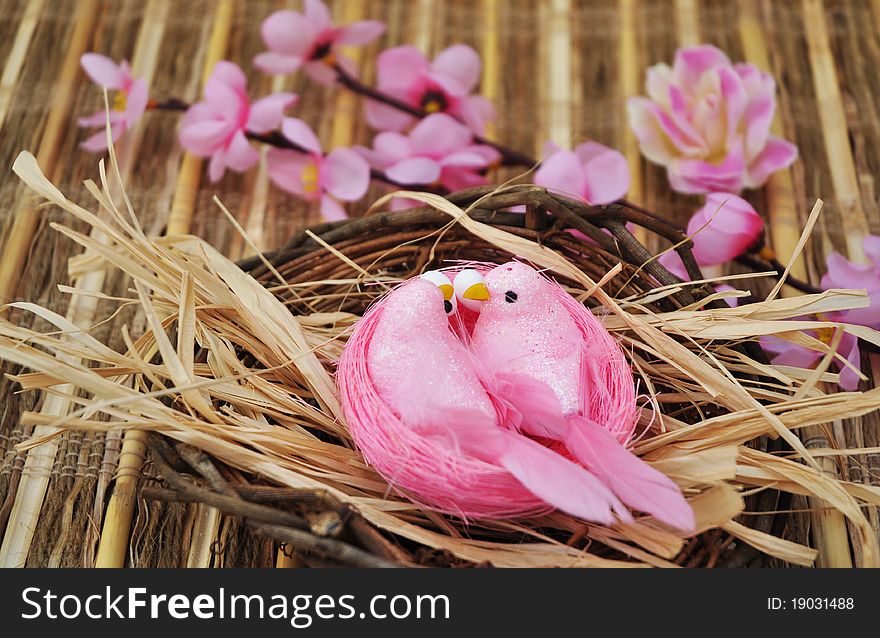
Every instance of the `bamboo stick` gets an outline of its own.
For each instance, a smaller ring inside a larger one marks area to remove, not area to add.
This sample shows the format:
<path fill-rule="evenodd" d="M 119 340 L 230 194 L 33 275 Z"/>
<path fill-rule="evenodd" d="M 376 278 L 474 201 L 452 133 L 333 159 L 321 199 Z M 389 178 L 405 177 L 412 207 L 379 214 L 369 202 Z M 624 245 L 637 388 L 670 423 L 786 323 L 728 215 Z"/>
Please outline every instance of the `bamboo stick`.
<path fill-rule="evenodd" d="M 544 116 L 543 129 L 547 138 L 566 149 L 572 144 L 571 92 L 571 54 L 572 40 L 570 28 L 570 19 L 571 5 L 570 0 L 554 0 L 541 6 L 542 33 L 547 34 L 540 40 L 543 44 L 542 68 L 549 104 Z M 536 151 L 540 156 L 545 138 L 535 137 Z"/>
<path fill-rule="evenodd" d="M 167 235 L 184 234 L 189 231 L 200 183 L 202 160 L 185 152 L 179 173 L 167 229 Z M 221 0 L 217 5 L 212 31 L 207 49 L 203 71 L 202 84 L 206 83 L 216 63 L 224 57 L 229 40 L 234 6 L 232 0 Z"/>
<path fill-rule="evenodd" d="M 186 568 L 202 568 L 211 567 L 215 549 L 215 540 L 218 536 L 221 513 L 217 508 L 199 503 L 195 507 L 195 519 L 190 548 L 186 563 Z"/>
<path fill-rule="evenodd" d="M 96 567 L 120 567 L 124 565 L 126 550 L 128 546 L 137 487 L 144 456 L 146 434 L 142 431 L 132 430 L 125 434 L 114 492 L 109 504 L 96 560 Z M 185 153 L 175 190 L 168 226 L 168 234 L 186 233 L 189 229 L 199 185 L 201 160 Z M 206 53 L 202 79 L 204 84 L 218 61 L 222 59 L 227 48 L 231 26 L 233 5 L 231 0 L 223 0 L 217 7 Z"/>
<path fill-rule="evenodd" d="M 849 257 L 862 262 L 865 258 L 861 243 L 869 228 L 861 203 L 861 197 L 853 158 L 850 150 L 848 129 L 827 28 L 823 0 L 803 0 L 804 21 L 808 50 L 827 158 L 840 217 L 844 230 Z M 851 567 L 850 538 L 844 517 L 838 512 L 829 509 L 824 501 L 812 497 L 809 501 L 814 510 L 811 515 L 814 540 L 819 550 L 819 565 L 830 567 Z M 828 435 L 824 429 L 813 427 L 804 430 L 803 437 L 812 437 L 816 445 L 829 447 Z M 821 459 L 823 470 L 833 475 L 837 475 L 837 466 L 829 459 Z"/>
<path fill-rule="evenodd" d="M 679 46 L 685 47 L 700 44 L 700 34 L 698 12 L 696 0 L 675 0 L 675 13 L 676 35 Z"/>
<path fill-rule="evenodd" d="M 434 22 L 436 9 L 435 0 L 419 0 L 419 6 L 415 13 L 417 20 L 417 25 L 413 38 L 413 45 L 422 51 L 427 55 L 431 50 L 433 42 L 433 33 L 436 27 Z"/>
<path fill-rule="evenodd" d="M 28 453 L 0 550 L 0 567 L 17 567 L 25 565 L 44 499 L 59 442 L 55 440 Z M 57 83 L 60 101 L 51 108 L 40 144 L 37 157 L 45 171 L 54 173 L 58 150 L 73 101 L 80 57 L 85 50 L 96 22 L 96 1 L 80 3 L 67 52 Z M 0 302 L 11 300 L 15 294 L 25 256 L 29 250 L 38 219 L 27 199 L 16 211 L 12 228 L 7 238 L 0 267 Z M 72 297 L 67 317 L 79 326 L 90 316 L 88 311 L 94 304 L 94 300 Z M 41 413 L 57 416 L 66 413 L 68 401 L 54 394 L 45 399 Z M 35 435 L 47 434 L 50 429 L 47 425 L 35 429 Z M 64 394 L 72 388 L 66 384 L 58 389 Z"/>
<path fill-rule="evenodd" d="M 771 175 L 766 184 L 766 192 L 770 234 L 774 250 L 781 261 L 787 263 L 794 251 L 801 234 L 802 222 L 798 214 L 792 172 L 788 170 L 782 170 Z M 758 0 L 744 0 L 739 12 L 739 28 L 746 59 L 762 70 L 772 72 L 764 34 L 759 15 Z M 792 276 L 807 281 L 809 277 L 803 258 L 799 257 L 791 269 Z M 775 135 L 785 137 L 782 120 L 778 109 L 771 126 L 771 132 Z"/>
<path fill-rule="evenodd" d="M 775 173 L 767 181 L 766 192 L 770 234 L 777 258 L 783 263 L 788 263 L 800 238 L 801 232 L 801 221 L 797 212 L 792 172 L 789 168 Z M 809 502 L 811 509 L 810 516 L 814 542 L 819 553 L 819 566 L 838 567 L 852 566 L 849 554 L 850 542 L 845 518 L 839 511 L 829 507 L 826 501 L 810 497 Z M 739 30 L 747 60 L 765 71 L 772 71 L 756 0 L 748 0 L 741 5 L 739 15 Z M 822 426 L 813 426 L 804 429 L 801 435 L 807 448 L 826 447 L 830 444 Z M 792 267 L 791 274 L 806 281 L 809 277 L 804 260 L 799 258 Z M 770 129 L 775 135 L 786 136 L 778 109 Z M 837 476 L 836 467 L 832 459 L 824 458 L 818 461 L 823 470 L 830 475 Z M 793 289 L 786 287 L 782 294 L 800 294 Z"/>
<path fill-rule="evenodd" d="M 79 78 L 79 59 L 86 50 L 97 19 L 97 0 L 85 0 L 77 5 L 77 11 L 74 21 L 75 25 L 69 42 L 62 69 L 53 87 L 58 100 L 50 109 L 36 157 L 44 172 L 53 175 L 64 132 L 69 126 L 72 107 L 76 93 L 75 88 Z M 0 262 L 0 303 L 11 301 L 15 296 L 26 256 L 29 251 L 39 219 L 29 198 L 22 198 L 14 214 L 13 225 L 9 232 L 2 253 L 4 258 Z"/>
<path fill-rule="evenodd" d="M 0 81 L 0 130 L 2 130 L 22 67 L 26 58 L 30 43 L 46 0 L 33 0 L 26 4 L 26 8 L 18 27 L 12 47 L 7 57 Z"/>
<path fill-rule="evenodd" d="M 861 243 L 864 236 L 869 233 L 869 227 L 861 202 L 861 196 L 855 166 L 850 147 L 847 123 L 828 33 L 824 8 L 822 0 L 803 0 L 803 19 L 810 63 L 823 136 L 834 192 L 850 258 L 864 263 L 865 257 Z"/>
<path fill-rule="evenodd" d="M 482 21 L 483 27 L 481 32 L 483 36 L 481 50 L 483 65 L 483 72 L 480 93 L 496 106 L 499 93 L 500 78 L 499 43 L 499 0 L 482 0 Z M 495 122 L 489 121 L 486 126 L 485 136 L 489 139 L 496 139 L 497 129 Z"/>
<path fill-rule="evenodd" d="M 619 71 L 621 91 L 621 99 L 624 104 L 629 97 L 639 95 L 642 91 L 642 71 L 636 35 L 636 17 L 638 9 L 638 0 L 620 0 L 619 8 L 620 18 L 620 44 Z M 623 149 L 629 166 L 631 181 L 627 197 L 631 201 L 638 205 L 644 205 L 644 190 L 641 153 L 638 141 L 627 122 L 624 122 Z M 635 234 L 640 243 L 649 247 L 649 234 L 646 229 L 638 227 Z"/>

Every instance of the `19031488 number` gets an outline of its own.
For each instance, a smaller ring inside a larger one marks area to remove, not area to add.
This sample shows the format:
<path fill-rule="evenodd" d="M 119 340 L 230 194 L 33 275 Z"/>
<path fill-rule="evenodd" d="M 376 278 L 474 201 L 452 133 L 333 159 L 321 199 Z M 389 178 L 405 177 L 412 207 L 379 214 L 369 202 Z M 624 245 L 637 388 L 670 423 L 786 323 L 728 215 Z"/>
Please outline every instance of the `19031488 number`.
<path fill-rule="evenodd" d="M 850 597 L 834 597 L 830 598 L 822 597 L 795 597 L 791 599 L 791 608 L 795 610 L 852 610 L 854 607 L 854 599 Z"/>

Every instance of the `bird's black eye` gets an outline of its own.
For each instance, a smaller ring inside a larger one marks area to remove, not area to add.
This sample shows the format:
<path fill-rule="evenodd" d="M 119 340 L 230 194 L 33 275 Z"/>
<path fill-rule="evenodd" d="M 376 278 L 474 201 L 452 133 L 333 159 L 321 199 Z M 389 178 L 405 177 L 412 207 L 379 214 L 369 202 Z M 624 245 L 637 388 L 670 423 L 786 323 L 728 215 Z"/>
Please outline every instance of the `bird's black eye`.
<path fill-rule="evenodd" d="M 452 312 L 453 308 L 452 302 L 448 300 L 444 300 L 444 310 L 446 314 L 450 314 Z"/>
<path fill-rule="evenodd" d="M 505 294 L 505 300 L 509 303 L 513 303 L 517 300 L 518 296 L 516 292 L 508 290 Z"/>

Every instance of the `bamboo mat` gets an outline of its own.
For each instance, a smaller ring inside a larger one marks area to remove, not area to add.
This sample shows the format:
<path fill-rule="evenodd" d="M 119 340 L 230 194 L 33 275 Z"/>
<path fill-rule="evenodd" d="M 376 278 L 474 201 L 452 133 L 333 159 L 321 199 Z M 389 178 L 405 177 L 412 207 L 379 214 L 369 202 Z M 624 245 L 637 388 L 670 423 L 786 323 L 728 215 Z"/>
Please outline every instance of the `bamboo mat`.
<path fill-rule="evenodd" d="M 510 146 L 538 155 L 545 139 L 569 145 L 591 138 L 626 151 L 635 178 L 630 198 L 683 224 L 699 202 L 670 192 L 663 170 L 642 161 L 625 122 L 624 98 L 642 91 L 646 66 L 671 59 L 677 46 L 702 42 L 718 45 L 733 58 L 768 67 L 779 83 L 778 131 L 799 145 L 802 159 L 750 199 L 768 218 L 773 244 L 785 261 L 817 196 L 825 200 L 824 211 L 798 271 L 818 282 L 827 252 L 838 250 L 857 259 L 862 235 L 880 230 L 875 176 L 880 175 L 880 1 L 803 0 L 780 3 L 772 0 L 545 0 L 337 0 L 329 2 L 337 23 L 368 17 L 385 19 L 389 28 L 383 40 L 358 52 L 363 79 L 373 81 L 375 56 L 381 48 L 408 43 L 432 54 L 457 41 L 473 45 L 485 60 L 482 92 L 493 100 L 500 115 L 488 135 Z M 56 284 L 68 282 L 68 259 L 79 251 L 47 225 L 64 214 L 48 207 L 35 212 L 31 197 L 8 170 L 19 150 L 42 151 L 51 161 L 43 168 L 71 200 L 88 201 L 82 179 L 97 177 L 97 156 L 79 152 L 75 118 L 101 106 L 101 94 L 81 72 L 70 72 L 82 50 L 98 51 L 152 72 L 151 96 L 197 99 L 208 59 L 218 54 L 243 65 L 253 94 L 285 89 L 301 94 L 298 115 L 310 122 L 328 147 L 369 141 L 360 99 L 295 78 L 275 80 L 256 73 L 249 62 L 262 48 L 258 25 L 267 14 L 290 3 L 261 0 L 149 0 L 0 0 L 0 167 L 0 264 L 20 253 L 24 267 L 13 269 L 12 295 L 76 316 L 101 340 L 121 349 L 123 324 L 137 335 L 143 320 L 129 311 L 107 320 L 109 304 L 69 306 Z M 202 506 L 125 500 L 152 470 L 148 460 L 141 473 L 137 443 L 127 442 L 120 472 L 121 438 L 90 433 L 66 433 L 40 462 L 17 455 L 12 447 L 31 433 L 18 420 L 22 411 L 54 408 L 2 378 L 0 388 L 0 564 L 91 566 L 96 563 L 107 506 L 133 510 L 111 561 L 130 566 L 269 566 L 286 562 L 268 541 L 252 536 L 237 523 Z M 175 228 L 187 228 L 235 259 L 248 254 L 248 248 L 210 200 L 217 194 L 261 249 L 274 249 L 296 230 L 319 219 L 316 211 L 269 186 L 263 168 L 208 184 L 175 144 L 176 115 L 148 112 L 141 133 L 119 151 L 128 163 L 127 191 L 146 231 L 154 236 L 164 233 L 173 208 Z M 814 444 L 865 447 L 880 446 L 880 417 L 872 413 L 857 423 L 834 423 L 816 434 Z M 829 534 L 846 533 L 844 522 L 796 514 L 791 539 L 821 547 Z M 852 480 L 880 484 L 880 456 L 869 455 L 827 470 L 845 473 Z M 91 284 L 110 295 L 123 293 L 127 281 L 111 271 Z M 880 361 L 865 355 L 862 368 L 880 373 Z M 823 553 L 824 564 L 845 564 L 849 557 Z M 130 493 L 116 487 L 118 474 L 133 487 Z M 39 514 L 33 524 L 23 526 L 27 509 Z M 37 325 L 31 314 L 17 315 L 22 325 Z M 796 510 L 814 505 L 795 500 Z M 878 530 L 877 511 L 870 518 Z"/>

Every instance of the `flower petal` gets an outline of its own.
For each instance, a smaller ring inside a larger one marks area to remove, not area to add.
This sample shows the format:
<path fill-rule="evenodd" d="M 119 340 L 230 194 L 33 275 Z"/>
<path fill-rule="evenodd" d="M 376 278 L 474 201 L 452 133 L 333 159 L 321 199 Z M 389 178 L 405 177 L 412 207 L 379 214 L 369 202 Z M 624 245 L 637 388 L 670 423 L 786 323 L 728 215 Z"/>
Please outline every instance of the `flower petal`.
<path fill-rule="evenodd" d="M 414 184 L 420 184 L 424 185 L 431 184 L 437 181 L 440 176 L 441 168 L 438 162 L 432 159 L 424 157 L 412 157 L 401 160 L 390 167 L 384 172 L 389 178 L 398 183 L 407 185 Z"/>
<path fill-rule="evenodd" d="M 316 200 L 319 190 L 314 190 L 307 193 L 304 188 L 302 176 L 305 169 L 310 166 L 314 167 L 315 163 L 312 157 L 294 151 L 272 148 L 267 153 L 267 163 L 270 179 L 281 189 L 298 196 L 311 200 Z"/>
<path fill-rule="evenodd" d="M 456 44 L 445 49 L 439 53 L 431 64 L 431 71 L 449 76 L 454 79 L 461 86 L 465 93 L 470 93 L 476 86 L 479 80 L 481 72 L 481 58 L 472 47 L 462 44 Z"/>
<path fill-rule="evenodd" d="M 861 370 L 861 355 L 858 344 L 858 339 L 849 333 L 844 333 L 838 346 L 838 353 L 843 354 L 849 363 L 851 363 L 857 369 Z M 857 390 L 860 379 L 854 370 L 837 362 L 840 367 L 840 379 L 839 386 L 844 390 L 849 391 L 853 391 Z"/>
<path fill-rule="evenodd" d="M 320 0 L 305 0 L 304 5 L 304 10 L 305 16 L 310 22 L 315 31 L 319 33 L 324 30 L 330 28 L 332 25 L 330 13 L 326 5 Z"/>
<path fill-rule="evenodd" d="M 369 187 L 370 175 L 370 168 L 366 160 L 350 148 L 338 148 L 327 155 L 322 166 L 322 177 L 324 189 L 333 196 L 344 201 L 356 201 L 365 195 Z"/>
<path fill-rule="evenodd" d="M 309 151 L 318 154 L 322 154 L 321 144 L 317 136 L 308 124 L 299 118 L 285 117 L 282 122 L 281 129 L 283 134 L 287 139 Z"/>
<path fill-rule="evenodd" d="M 781 343 L 777 347 L 779 353 L 770 360 L 773 365 L 782 365 L 806 369 L 812 368 L 817 362 L 823 354 L 805 347 L 790 343 L 777 339 Z M 770 346 L 765 345 L 768 340 L 761 338 L 761 345 L 770 350 Z"/>
<path fill-rule="evenodd" d="M 449 166 L 451 167 L 443 167 L 441 173 L 439 180 L 440 184 L 450 191 L 457 191 L 478 186 L 484 185 L 489 183 L 488 178 L 475 171 L 466 168 Z"/>
<path fill-rule="evenodd" d="M 678 277 L 683 281 L 690 281 L 687 271 L 681 258 L 675 250 L 671 250 L 661 254 L 658 258 L 658 262 L 666 268 L 670 272 Z"/>
<path fill-rule="evenodd" d="M 210 78 L 238 92 L 245 93 L 247 82 L 246 77 L 242 69 L 236 64 L 226 60 L 222 60 L 216 63 Z M 206 97 L 208 97 L 207 89 L 206 85 Z"/>
<path fill-rule="evenodd" d="M 209 180 L 214 183 L 220 180 L 224 175 L 226 166 L 225 161 L 225 151 L 222 148 L 212 155 L 209 162 L 208 171 Z"/>
<path fill-rule="evenodd" d="M 348 218 L 348 215 L 343 206 L 329 195 L 326 194 L 321 197 L 321 202 L 320 209 L 323 219 L 327 221 L 340 221 Z"/>
<path fill-rule="evenodd" d="M 667 63 L 659 63 L 648 68 L 646 75 L 646 91 L 650 99 L 665 108 L 669 108 L 669 87 L 672 80 L 672 70 Z"/>
<path fill-rule="evenodd" d="M 441 166 L 453 166 L 465 168 L 479 169 L 484 168 L 489 164 L 486 159 L 482 154 L 466 150 L 455 151 L 443 157 L 440 161 Z"/>
<path fill-rule="evenodd" d="M 295 11 L 289 10 L 281 10 L 272 14 L 263 21 L 261 28 L 261 33 L 266 46 L 274 53 L 286 56 L 303 58 L 318 34 L 311 21 L 305 16 Z"/>
<path fill-rule="evenodd" d="M 698 194 L 713 191 L 722 191 L 732 193 L 739 192 L 743 187 L 744 162 L 740 151 L 732 150 L 721 164 L 714 164 L 701 160 L 678 159 L 671 162 L 668 167 L 668 174 L 671 187 L 678 192 L 689 194 Z"/>
<path fill-rule="evenodd" d="M 859 308 L 846 311 L 843 315 L 842 321 L 849 323 L 871 327 L 876 330 L 880 329 L 880 290 L 877 289 L 868 291 L 869 306 L 863 308 Z M 823 282 L 823 288 L 825 287 Z"/>
<path fill-rule="evenodd" d="M 691 92 L 698 82 L 701 74 L 710 69 L 720 66 L 730 66 L 730 59 L 719 49 L 711 45 L 699 45 L 677 49 L 672 70 L 672 83 L 681 86 L 685 92 Z"/>
<path fill-rule="evenodd" d="M 376 130 L 385 131 L 400 131 L 406 128 L 415 118 L 397 109 L 382 103 L 371 100 L 368 100 L 366 104 L 365 113 L 366 120 L 370 127 Z"/>
<path fill-rule="evenodd" d="M 469 96 L 458 101 L 454 109 L 468 127 L 476 134 L 481 135 L 485 132 L 485 126 L 486 122 L 496 119 L 496 112 L 494 107 L 488 99 L 482 96 Z"/>
<path fill-rule="evenodd" d="M 386 91 L 390 88 L 406 89 L 416 82 L 418 78 L 426 74 L 429 68 L 428 63 L 424 55 L 415 46 L 400 46 L 385 50 L 377 57 L 378 88 Z"/>
<path fill-rule="evenodd" d="M 108 57 L 97 53 L 85 53 L 80 57 L 80 62 L 83 69 L 93 82 L 99 86 L 105 86 L 110 89 L 122 89 L 125 81 L 125 78 L 119 65 Z"/>
<path fill-rule="evenodd" d="M 108 149 L 107 143 L 106 132 L 103 128 L 80 143 L 80 147 L 87 151 L 98 152 Z M 124 130 L 123 124 L 119 122 L 111 125 L 111 138 L 114 143 L 120 138 Z"/>
<path fill-rule="evenodd" d="M 230 132 L 228 123 L 218 120 L 202 120 L 181 126 L 178 136 L 181 144 L 187 151 L 199 157 L 206 157 L 215 153 L 228 137 Z"/>
<path fill-rule="evenodd" d="M 672 143 L 661 127 L 655 115 L 655 109 L 651 101 L 642 97 L 632 97 L 627 100 L 627 108 L 630 128 L 639 142 L 641 152 L 651 162 L 662 165 L 668 164 L 676 155 L 674 147 Z"/>
<path fill-rule="evenodd" d="M 574 152 L 582 163 L 584 176 L 586 181 L 585 185 L 584 196 L 591 204 L 598 205 L 613 202 L 623 197 L 629 189 L 631 180 L 630 170 L 625 157 L 619 151 L 595 142 L 587 142 L 576 147 Z"/>
<path fill-rule="evenodd" d="M 587 182 L 582 163 L 575 152 L 567 150 L 559 150 L 542 163 L 535 173 L 534 178 L 535 183 L 557 192 L 572 195 L 578 198 L 583 198 Z"/>
<path fill-rule="evenodd" d="M 132 83 L 127 96 L 125 115 L 126 126 L 130 128 L 142 117 L 146 110 L 149 98 L 147 82 L 141 78 L 135 78 Z"/>
<path fill-rule="evenodd" d="M 325 86 L 331 86 L 336 83 L 337 74 L 334 68 L 321 60 L 305 62 L 303 69 L 310 79 L 318 84 Z M 337 54 L 337 61 L 341 66 L 345 66 L 343 56 Z M 354 75 L 357 76 L 356 72 Z"/>
<path fill-rule="evenodd" d="M 344 45 L 366 45 L 380 37 L 384 32 L 386 27 L 385 23 L 375 20 L 364 20 L 352 23 L 342 28 L 337 38 L 337 42 Z"/>
<path fill-rule="evenodd" d="M 286 74 L 298 70 L 303 63 L 303 58 L 298 56 L 290 56 L 272 52 L 264 52 L 255 56 L 254 61 L 254 65 L 259 69 L 265 73 L 274 74 Z"/>
<path fill-rule="evenodd" d="M 863 249 L 866 256 L 872 263 L 874 265 L 875 269 L 880 268 L 880 236 L 872 235 L 867 235 L 863 240 Z"/>
<path fill-rule="evenodd" d="M 763 221 L 749 202 L 735 195 L 727 193 L 713 193 L 706 197 L 706 204 L 693 215 L 687 226 L 687 232 L 694 240 L 693 254 L 699 265 L 706 266 L 724 263 L 731 260 L 741 254 L 757 240 L 763 229 Z"/>
<path fill-rule="evenodd" d="M 233 137 L 226 150 L 225 163 L 227 167 L 238 172 L 242 172 L 247 170 L 259 161 L 259 152 L 251 146 L 243 131 L 239 130 Z"/>
<path fill-rule="evenodd" d="M 798 158 L 798 148 L 793 144 L 780 138 L 770 136 L 762 152 L 749 164 L 744 184 L 748 188 L 755 188 L 763 185 L 771 174 L 791 165 Z"/>
<path fill-rule="evenodd" d="M 434 157 L 441 157 L 470 143 L 473 136 L 471 130 L 445 113 L 435 113 L 424 118 L 413 128 L 409 135 L 414 153 Z"/>
<path fill-rule="evenodd" d="M 251 105 L 246 126 L 247 130 L 258 133 L 264 133 L 275 129 L 282 122 L 284 110 L 294 105 L 298 101 L 298 96 L 292 93 L 274 93 L 256 101 Z"/>
<path fill-rule="evenodd" d="M 373 146 L 376 151 L 385 155 L 394 160 L 399 160 L 412 154 L 412 146 L 408 137 L 399 133 L 387 131 L 377 134 L 373 141 Z"/>
<path fill-rule="evenodd" d="M 821 284 L 822 288 L 848 288 L 872 290 L 880 290 L 880 279 L 872 265 L 859 264 L 851 262 L 839 253 L 833 252 L 826 257 L 827 273 L 822 277 Z"/>

